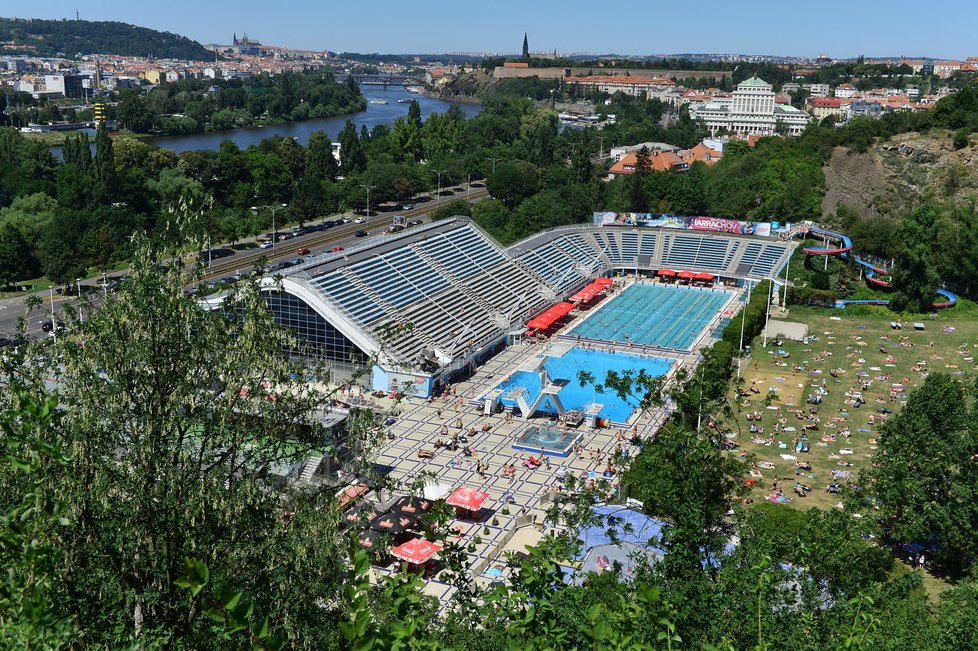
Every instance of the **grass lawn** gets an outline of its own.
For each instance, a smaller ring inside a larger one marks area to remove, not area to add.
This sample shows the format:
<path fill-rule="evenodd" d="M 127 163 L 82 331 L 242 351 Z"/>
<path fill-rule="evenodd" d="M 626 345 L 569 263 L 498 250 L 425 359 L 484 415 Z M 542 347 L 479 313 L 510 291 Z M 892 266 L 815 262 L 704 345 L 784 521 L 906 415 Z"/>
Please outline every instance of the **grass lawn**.
<path fill-rule="evenodd" d="M 898 315 L 882 307 L 860 306 L 837 310 L 793 306 L 785 319 L 809 325 L 808 343 L 785 340 L 782 347 L 761 348 L 761 338 L 756 339 L 749 359 L 743 364 L 744 390 L 754 388 L 750 395 L 737 401 L 732 390 L 730 400 L 738 405 L 736 422 L 722 423 L 738 446 L 732 453 L 745 458 L 753 454 L 757 463 L 752 477 L 758 482 L 750 496 L 755 502 L 769 498 L 774 480 L 780 477 L 787 505 L 803 508 L 831 508 L 839 502 L 838 496 L 826 492 L 827 484 L 855 481 L 860 470 L 873 461 L 880 424 L 888 417 L 881 409 L 899 412 L 909 394 L 922 383 L 928 372 L 974 373 L 978 356 L 978 306 L 962 300 L 958 306 L 932 315 Z M 796 481 L 813 488 L 806 497 L 798 497 L 791 488 Z M 828 391 L 817 406 L 805 403 L 819 388 Z M 866 403 L 856 409 L 845 393 L 859 392 Z M 810 448 L 807 453 L 794 449 L 806 434 Z M 820 420 L 816 429 L 804 430 L 813 414 Z M 796 471 L 796 462 L 811 463 L 811 470 Z M 903 330 L 892 330 L 890 321 L 901 321 Z M 925 323 L 924 331 L 914 331 L 913 321 Z M 760 413 L 760 420 L 747 421 L 747 413 Z M 783 430 L 775 434 L 775 425 L 784 418 Z M 750 433 L 751 424 L 765 432 Z"/>

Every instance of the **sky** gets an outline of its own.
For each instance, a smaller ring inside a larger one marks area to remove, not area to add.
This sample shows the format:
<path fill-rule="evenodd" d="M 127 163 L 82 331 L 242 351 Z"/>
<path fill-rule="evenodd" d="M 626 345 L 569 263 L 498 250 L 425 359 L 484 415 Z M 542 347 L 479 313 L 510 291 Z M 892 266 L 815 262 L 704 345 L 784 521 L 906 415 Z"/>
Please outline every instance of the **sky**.
<path fill-rule="evenodd" d="M 185 35 L 204 43 L 229 43 L 233 33 L 244 34 L 263 43 L 295 48 L 370 53 L 520 52 L 524 32 L 528 32 L 531 52 L 650 54 L 677 53 L 733 53 L 844 58 L 905 55 L 960 59 L 978 55 L 975 27 L 978 22 L 978 3 L 974 0 L 933 0 L 923 3 L 907 0 L 825 0 L 803 3 L 780 0 L 635 0 L 620 2 L 569 0 L 413 0 L 309 0 L 305 2 L 290 0 L 88 0 L 7 0 L 0 9 L 0 16 L 73 19 L 77 10 L 87 20 L 117 20 Z"/>

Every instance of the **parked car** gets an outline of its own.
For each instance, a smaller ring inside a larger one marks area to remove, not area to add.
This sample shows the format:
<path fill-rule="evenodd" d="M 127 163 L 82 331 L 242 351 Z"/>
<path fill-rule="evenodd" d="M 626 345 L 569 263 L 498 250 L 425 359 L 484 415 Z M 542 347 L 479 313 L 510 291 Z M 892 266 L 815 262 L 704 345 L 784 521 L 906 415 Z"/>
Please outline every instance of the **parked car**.
<path fill-rule="evenodd" d="M 260 249 L 268 249 L 272 248 L 273 244 L 274 243 L 270 240 L 266 240 L 268 241 L 263 241 L 259 246 Z"/>
<path fill-rule="evenodd" d="M 362 224 L 366 222 L 366 218 L 363 217 L 359 217 L 354 220 L 355 225 L 356 224 Z"/>
<path fill-rule="evenodd" d="M 301 247 L 297 249 L 296 253 L 301 256 L 302 255 L 306 255 L 310 254 L 310 249 L 305 247 Z"/>

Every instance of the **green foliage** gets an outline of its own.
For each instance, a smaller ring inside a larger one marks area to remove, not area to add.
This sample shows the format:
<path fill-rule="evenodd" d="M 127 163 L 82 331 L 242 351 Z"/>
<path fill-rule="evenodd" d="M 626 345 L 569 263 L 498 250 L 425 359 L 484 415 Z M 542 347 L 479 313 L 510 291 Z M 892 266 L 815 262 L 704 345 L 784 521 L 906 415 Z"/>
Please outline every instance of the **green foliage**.
<path fill-rule="evenodd" d="M 77 636 L 76 625 L 61 606 L 66 596 L 62 573 L 64 559 L 62 551 L 49 538 L 55 531 L 72 525 L 63 515 L 62 505 L 57 497 L 45 491 L 40 471 L 45 464 L 56 464 L 63 469 L 67 460 L 59 448 L 51 443 L 58 418 L 54 399 L 46 396 L 37 401 L 21 388 L 10 399 L 10 406 L 0 417 L 3 435 L 0 439 L 4 456 L 0 477 L 3 497 L 0 501 L 0 564 L 5 569 L 0 578 L 0 634 L 7 649 L 64 648 Z"/>
<path fill-rule="evenodd" d="M 771 289 L 771 281 L 764 280 L 752 288 L 750 300 L 744 308 L 726 325 L 721 338 L 739 352 L 741 341 L 741 333 L 743 330 L 743 342 L 744 346 L 750 345 L 754 338 L 759 335 L 764 328 L 767 310 L 768 298 Z"/>
<path fill-rule="evenodd" d="M 12 53 L 18 52 L 41 57 L 64 56 L 73 57 L 79 54 L 110 54 L 114 55 L 202 61 L 213 60 L 213 54 L 197 42 L 183 36 L 115 21 L 57 20 L 0 18 L 0 41 L 12 43 Z"/>
<path fill-rule="evenodd" d="M 437 221 L 456 216 L 471 216 L 472 209 L 472 205 L 464 199 L 456 199 L 441 205 L 430 214 L 431 221 Z"/>
<path fill-rule="evenodd" d="M 200 280 L 200 268 L 185 276 L 181 265 L 159 269 L 159 257 L 144 243 L 138 250 L 126 289 L 101 300 L 97 310 L 86 304 L 84 324 L 69 310 L 64 317 L 71 337 L 59 337 L 40 350 L 32 345 L 24 359 L 1 367 L 4 388 L 20 381 L 37 390 L 52 376 L 60 388 L 60 421 L 51 432 L 50 442 L 65 450 L 72 471 L 46 463 L 36 472 L 40 494 L 61 497 L 72 530 L 39 532 L 39 544 L 56 546 L 64 556 L 64 593 L 57 610 L 77 621 L 88 644 L 116 647 L 130 642 L 149 647 L 181 640 L 198 648 L 212 648 L 220 638 L 198 608 L 190 610 L 172 582 L 184 572 L 184 557 L 195 558 L 210 567 L 212 585 L 236 585 L 234 593 L 218 589 L 207 594 L 226 608 L 228 621 L 239 623 L 259 611 L 289 640 L 318 648 L 336 634 L 336 612 L 308 599 L 313 593 L 328 603 L 339 595 L 341 573 L 340 538 L 330 508 L 337 486 L 325 486 L 320 493 L 276 489 L 276 468 L 293 466 L 322 448 L 325 434 L 313 415 L 332 401 L 329 393 L 312 389 L 303 379 L 323 369 L 299 365 L 282 356 L 280 350 L 299 346 L 270 315 L 256 284 L 233 291 L 222 311 L 205 311 L 183 287 Z M 352 419 L 349 430 L 351 447 L 369 452 L 380 433 L 371 419 Z M 174 229 L 190 227 L 200 214 L 177 213 Z M 10 475 L 0 471 L 0 484 L 11 487 Z M 236 596 L 237 589 L 252 595 L 253 603 Z M 354 458 L 355 472 L 371 472 Z M 255 619 L 251 629 L 259 632 L 266 627 Z"/>
<path fill-rule="evenodd" d="M 529 162 L 519 161 L 517 162 L 504 162 L 497 165 L 495 172 L 488 177 L 486 186 L 492 196 L 510 208 L 516 207 L 524 200 L 534 195 L 539 191 L 538 172 L 536 167 Z"/>
<path fill-rule="evenodd" d="M 974 405 L 967 388 L 959 381 L 945 374 L 934 373 L 927 377 L 922 387 L 912 393 L 903 411 L 886 422 L 881 429 L 879 462 L 866 472 L 862 481 L 876 501 L 886 537 L 896 543 L 918 543 L 928 547 L 927 556 L 953 578 L 965 575 L 978 555 L 976 524 L 978 520 L 978 470 L 975 463 L 978 453 L 978 434 L 974 426 Z"/>

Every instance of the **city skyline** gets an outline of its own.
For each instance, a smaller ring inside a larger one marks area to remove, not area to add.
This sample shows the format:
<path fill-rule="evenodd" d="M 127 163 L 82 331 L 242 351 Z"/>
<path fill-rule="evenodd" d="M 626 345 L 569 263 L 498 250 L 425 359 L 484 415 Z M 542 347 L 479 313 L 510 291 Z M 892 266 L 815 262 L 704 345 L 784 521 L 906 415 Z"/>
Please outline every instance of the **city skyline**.
<path fill-rule="evenodd" d="M 637 6 L 626 12 L 594 12 L 594 5 L 577 0 L 531 5 L 505 0 L 493 4 L 492 9 L 438 0 L 410 6 L 391 3 L 366 16 L 360 5 L 311 6 L 295 2 L 277 3 L 274 10 L 254 0 L 220 0 L 203 4 L 177 0 L 170 1 L 164 14 L 153 6 L 109 1 L 90 7 L 60 0 L 51 0 L 4 13 L 18 17 L 59 19 L 79 17 L 86 20 L 116 20 L 188 36 L 202 43 L 230 43 L 232 34 L 246 34 L 264 43 L 299 49 L 384 53 L 519 52 L 524 31 L 529 34 L 530 52 L 585 52 L 597 54 L 645 55 L 671 53 L 704 53 L 814 57 L 823 54 L 836 58 L 899 56 L 957 58 L 973 55 L 971 27 L 978 18 L 978 6 L 958 0 L 934 0 L 923 13 L 897 3 L 885 12 L 876 7 L 836 0 L 822 2 L 816 12 L 798 16 L 804 23 L 795 28 L 785 22 L 783 13 L 771 14 L 768 4 L 755 1 L 713 6 L 675 3 L 661 6 Z"/>

